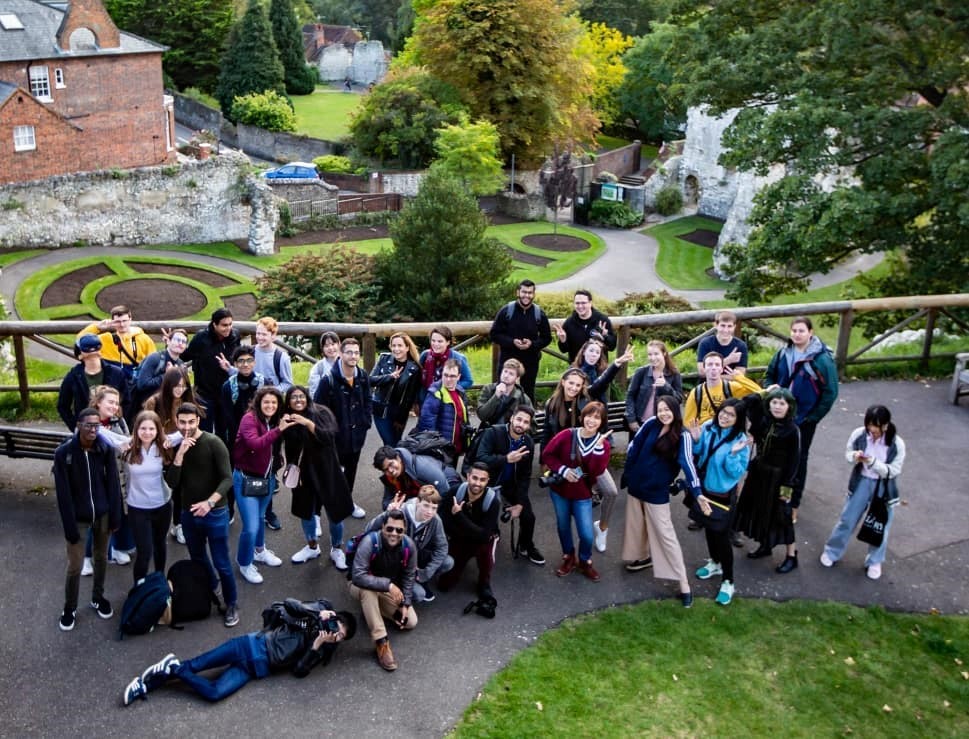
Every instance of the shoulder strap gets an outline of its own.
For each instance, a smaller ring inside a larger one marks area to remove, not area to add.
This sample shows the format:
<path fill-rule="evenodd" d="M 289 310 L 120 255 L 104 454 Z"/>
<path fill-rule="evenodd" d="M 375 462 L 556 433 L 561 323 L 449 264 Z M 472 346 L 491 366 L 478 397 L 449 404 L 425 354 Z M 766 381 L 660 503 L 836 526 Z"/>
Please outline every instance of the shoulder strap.
<path fill-rule="evenodd" d="M 505 316 L 506 320 L 511 320 L 513 316 L 516 301 L 512 301 L 505 305 Z"/>
<path fill-rule="evenodd" d="M 281 368 L 282 350 L 277 347 L 274 351 L 273 358 L 273 364 L 274 372 L 276 377 L 277 383 L 281 380 L 280 373 Z"/>

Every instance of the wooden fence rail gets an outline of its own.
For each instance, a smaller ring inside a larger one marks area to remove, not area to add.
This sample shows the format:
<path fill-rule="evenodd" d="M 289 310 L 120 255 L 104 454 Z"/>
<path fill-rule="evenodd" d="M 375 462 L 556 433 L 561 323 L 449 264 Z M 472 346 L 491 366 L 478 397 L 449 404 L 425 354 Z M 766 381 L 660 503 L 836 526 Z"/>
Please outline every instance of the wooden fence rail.
<path fill-rule="evenodd" d="M 969 307 L 969 294 L 913 296 L 802 304 L 752 307 L 734 309 L 740 323 L 747 322 L 762 332 L 785 338 L 786 336 L 763 324 L 761 320 L 800 316 L 836 315 L 838 319 L 838 335 L 834 353 L 839 373 L 843 376 L 847 365 L 902 361 L 919 361 L 923 368 L 930 359 L 954 357 L 955 353 L 933 353 L 933 329 L 940 314 L 947 316 L 969 334 L 969 325 L 952 313 L 953 309 Z M 51 343 L 47 336 L 77 333 L 89 324 L 83 321 L 0 321 L 0 338 L 12 337 L 16 366 L 17 386 L 0 386 L 0 391 L 18 391 L 22 410 L 28 408 L 30 392 L 56 392 L 56 386 L 30 386 L 27 378 L 25 338 L 49 347 Z M 372 367 L 377 357 L 377 340 L 400 330 L 418 338 L 425 336 L 440 322 L 377 324 L 280 322 L 279 333 L 284 336 L 318 337 L 323 331 L 333 331 L 342 337 L 355 336 L 361 340 L 364 367 Z M 717 310 L 698 310 L 685 312 L 631 316 L 614 316 L 611 320 L 618 333 L 618 345 L 620 352 L 629 343 L 633 329 L 641 331 L 660 326 L 705 324 L 705 331 L 712 322 Z M 910 311 L 910 315 L 883 334 L 860 349 L 849 353 L 849 340 L 854 320 L 860 313 Z M 919 354 L 872 357 L 862 356 L 890 335 L 924 317 L 927 331 Z M 487 340 L 492 321 L 448 322 L 454 336 L 463 338 L 456 346 L 463 347 Z M 162 328 L 182 328 L 192 333 L 208 325 L 203 321 L 139 321 L 138 325 L 150 333 L 159 333 Z M 705 332 L 698 330 L 698 336 L 670 350 L 673 355 L 692 349 Z M 235 326 L 245 335 L 254 334 L 256 323 L 251 321 L 236 321 Z M 498 349 L 493 345 L 492 381 L 497 379 Z M 305 357 L 305 353 L 279 341 L 281 347 Z M 624 371 L 617 380 L 624 387 L 626 376 Z M 562 358 L 552 347 L 545 353 Z"/>

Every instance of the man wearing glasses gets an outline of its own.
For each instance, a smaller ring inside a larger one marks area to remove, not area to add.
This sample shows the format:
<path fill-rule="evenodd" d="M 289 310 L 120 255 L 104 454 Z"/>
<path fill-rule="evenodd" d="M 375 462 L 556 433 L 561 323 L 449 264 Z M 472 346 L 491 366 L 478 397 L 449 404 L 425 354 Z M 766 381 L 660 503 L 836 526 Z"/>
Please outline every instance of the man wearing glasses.
<path fill-rule="evenodd" d="M 591 338 L 601 339 L 608 351 L 615 350 L 617 343 L 617 337 L 609 318 L 593 307 L 591 294 L 588 290 L 580 289 L 574 293 L 574 311 L 563 323 L 555 326 L 560 351 L 567 352 L 570 363 L 574 361 L 583 345 Z"/>
<path fill-rule="evenodd" d="M 65 603 L 58 627 L 63 631 L 70 631 L 75 627 L 81 571 L 88 528 L 93 530 L 93 561 L 94 567 L 91 606 L 101 618 L 108 619 L 114 615 L 110 603 L 103 595 L 110 534 L 120 526 L 122 511 L 122 499 L 115 450 L 98 437 L 100 422 L 99 411 L 86 406 L 77 416 L 75 434 L 55 451 L 53 470 L 58 505 L 67 544 L 67 566 L 65 588 Z M 82 340 L 88 338 L 96 342 L 98 337 L 86 336 Z"/>
<path fill-rule="evenodd" d="M 391 619 L 401 631 L 416 628 L 418 618 L 412 604 L 413 589 L 417 568 L 417 552 L 414 542 L 405 535 L 406 523 L 403 512 L 399 510 L 390 510 L 380 530 L 368 533 L 360 540 L 353 559 L 351 584 L 349 588 L 351 596 L 359 601 L 373 640 L 378 664 L 387 671 L 395 671 L 398 666 L 391 649 L 384 618 Z"/>
<path fill-rule="evenodd" d="M 130 401 L 127 382 L 120 367 L 101 360 L 102 342 L 98 337 L 90 334 L 80 336 L 75 346 L 75 353 L 79 360 L 79 364 L 73 367 L 67 374 L 62 382 L 57 403 L 57 411 L 67 427 L 73 432 L 78 414 L 90 406 L 92 389 L 101 385 L 106 385 L 116 388 L 120 395 L 122 409 L 127 411 Z"/>
<path fill-rule="evenodd" d="M 132 404 L 134 408 L 141 409 L 144 401 L 159 390 L 165 373 L 170 367 L 180 367 L 184 366 L 181 356 L 187 347 L 188 341 L 187 333 L 182 329 L 175 329 L 166 335 L 166 348 L 152 354 L 143 360 L 138 373 L 135 397 Z"/>

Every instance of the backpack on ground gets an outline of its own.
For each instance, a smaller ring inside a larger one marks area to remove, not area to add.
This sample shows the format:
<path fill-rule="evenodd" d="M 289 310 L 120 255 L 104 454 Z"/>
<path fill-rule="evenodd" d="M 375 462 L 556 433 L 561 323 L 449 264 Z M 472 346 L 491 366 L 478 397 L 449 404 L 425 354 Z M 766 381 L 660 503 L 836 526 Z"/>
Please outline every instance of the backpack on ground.
<path fill-rule="evenodd" d="M 433 430 L 413 432 L 399 441 L 397 446 L 410 452 L 414 455 L 423 455 L 433 457 L 446 465 L 453 464 L 453 445 L 438 432 Z"/>
<path fill-rule="evenodd" d="M 188 559 L 175 562 L 169 569 L 167 579 L 171 582 L 172 596 L 172 620 L 170 625 L 175 629 L 179 623 L 207 619 L 211 614 L 213 604 L 219 605 L 211 589 L 208 570 L 202 563 Z"/>
<path fill-rule="evenodd" d="M 164 574 L 156 571 L 140 579 L 130 590 L 122 608 L 119 626 L 119 640 L 126 635 L 138 635 L 150 633 L 157 624 L 171 601 L 171 591 Z"/>

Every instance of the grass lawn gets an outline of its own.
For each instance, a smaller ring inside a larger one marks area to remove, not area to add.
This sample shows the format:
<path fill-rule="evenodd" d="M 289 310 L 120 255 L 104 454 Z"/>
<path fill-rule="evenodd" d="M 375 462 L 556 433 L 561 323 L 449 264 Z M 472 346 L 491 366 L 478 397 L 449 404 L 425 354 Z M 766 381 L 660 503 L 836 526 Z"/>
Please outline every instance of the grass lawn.
<path fill-rule="evenodd" d="M 7 266 L 23 259 L 31 258 L 44 252 L 44 250 L 38 249 L 31 249 L 33 250 L 9 251 L 0 252 L 0 268 Z"/>
<path fill-rule="evenodd" d="M 687 612 L 675 601 L 653 601 L 574 618 L 547 632 L 488 682 L 480 698 L 469 707 L 454 732 L 454 737 L 511 736 L 545 737 L 572 736 L 664 737 L 681 736 L 753 737 L 779 735 L 813 737 L 856 735 L 869 737 L 966 736 L 969 731 L 969 620 L 959 617 L 890 614 L 876 608 L 865 610 L 843 604 L 796 601 L 781 603 L 739 598 L 727 610 L 703 599 Z"/>
<path fill-rule="evenodd" d="M 676 237 L 701 228 L 719 233 L 722 227 L 720 222 L 699 216 L 689 216 L 664 223 L 641 231 L 656 239 L 659 245 L 656 267 L 657 275 L 673 289 L 723 289 L 727 284 L 708 275 L 705 270 L 712 268 L 712 249 L 685 241 Z"/>
<path fill-rule="evenodd" d="M 550 282 L 567 277 L 596 259 L 605 251 L 605 243 L 596 235 L 561 224 L 558 227 L 558 233 L 577 237 L 590 243 L 590 249 L 574 252 L 551 252 L 528 246 L 520 242 L 523 237 L 534 234 L 553 233 L 553 224 L 545 222 L 527 222 L 488 227 L 486 234 L 499 240 L 516 250 L 553 259 L 554 261 L 543 267 L 516 262 L 511 279 L 517 281 L 527 278 L 539 283 Z"/>
<path fill-rule="evenodd" d="M 358 106 L 363 98 L 358 94 L 335 91 L 325 87 L 318 87 L 316 92 L 309 95 L 292 96 L 297 122 L 297 133 L 329 141 L 338 141 L 349 134 L 350 115 Z"/>

